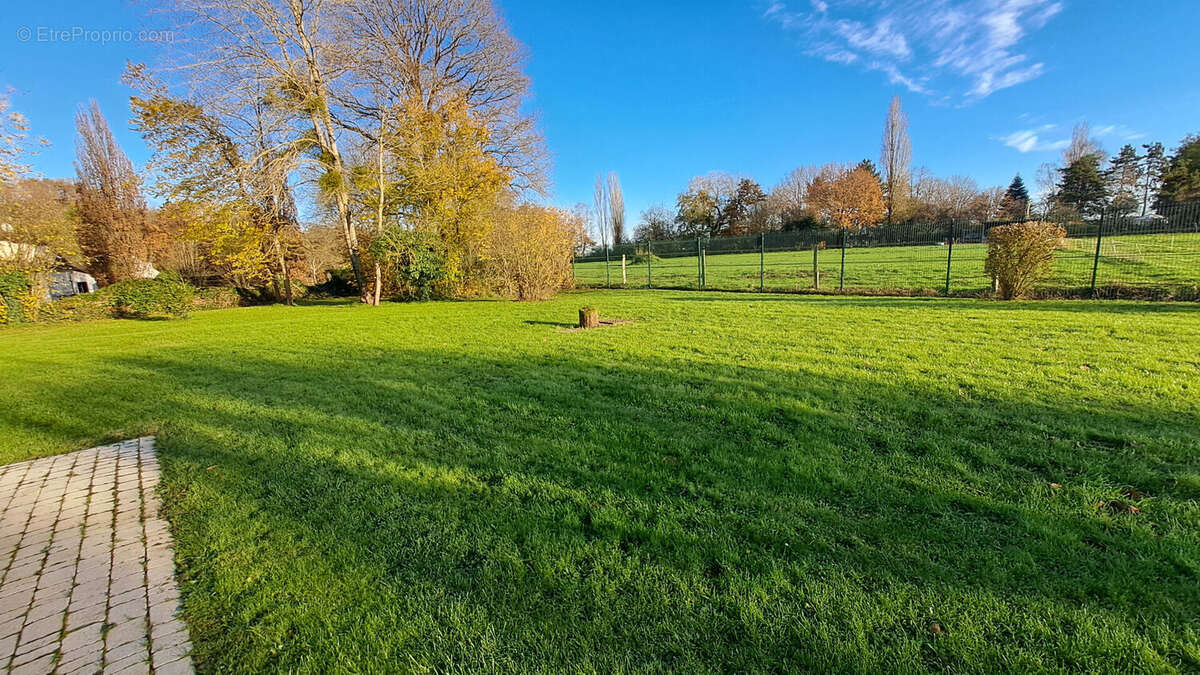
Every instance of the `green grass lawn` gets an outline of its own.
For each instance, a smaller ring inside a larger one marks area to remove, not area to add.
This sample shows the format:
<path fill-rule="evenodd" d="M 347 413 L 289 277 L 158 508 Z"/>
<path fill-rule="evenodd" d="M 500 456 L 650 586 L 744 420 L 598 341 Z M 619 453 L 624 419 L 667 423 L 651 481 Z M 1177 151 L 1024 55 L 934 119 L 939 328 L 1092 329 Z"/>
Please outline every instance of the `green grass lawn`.
<path fill-rule="evenodd" d="M 0 463 L 146 434 L 158 435 L 168 518 L 176 535 L 185 610 L 200 670 L 252 672 L 769 670 L 994 672 L 1005 671 L 1175 672 L 1200 670 L 1200 306 L 1185 303 L 1057 302 L 1014 304 L 969 300 L 610 291 L 567 294 L 548 303 L 452 302 L 365 307 L 344 303 L 211 311 L 173 322 L 112 321 L 0 331 Z M 584 332 L 563 330 L 583 304 L 632 322 Z M 1137 505 L 1139 514 L 1096 506 L 1114 499 Z"/>
<path fill-rule="evenodd" d="M 883 246 L 847 249 L 844 288 L 850 291 L 944 292 L 949 257 L 952 294 L 976 295 L 991 291 L 991 280 L 984 272 L 986 244 L 955 244 L 951 253 L 944 245 Z M 1096 285 L 1156 288 L 1190 297 L 1200 291 L 1200 233 L 1109 236 L 1102 240 Z M 1040 291 L 1051 293 L 1076 293 L 1090 288 L 1095 251 L 1094 238 L 1069 239 L 1056 258 L 1053 276 L 1037 285 Z M 760 256 L 758 252 L 710 253 L 706 256 L 706 288 L 726 290 L 758 290 L 760 286 Z M 765 273 L 762 285 L 769 291 L 798 291 L 814 289 L 812 248 L 805 250 L 767 251 L 762 261 Z M 698 260 L 693 256 L 654 259 L 648 269 L 646 263 L 626 264 L 626 286 L 635 287 L 656 286 L 662 288 L 697 288 Z M 621 286 L 620 258 L 608 263 L 607 273 L 603 259 L 575 263 L 573 271 L 580 286 Z M 822 291 L 839 289 L 842 250 L 833 247 L 817 252 Z"/>

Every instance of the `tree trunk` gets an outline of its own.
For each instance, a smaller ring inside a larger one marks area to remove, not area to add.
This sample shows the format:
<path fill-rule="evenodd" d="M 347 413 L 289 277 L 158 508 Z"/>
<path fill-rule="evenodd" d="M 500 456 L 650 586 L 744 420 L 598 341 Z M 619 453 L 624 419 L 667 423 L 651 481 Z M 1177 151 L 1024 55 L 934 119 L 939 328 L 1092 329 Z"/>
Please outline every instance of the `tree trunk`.
<path fill-rule="evenodd" d="M 373 306 L 379 306 L 381 295 L 381 267 L 377 262 L 374 267 L 375 274 L 374 287 Z"/>
<path fill-rule="evenodd" d="M 583 328 L 595 328 L 599 326 L 599 318 L 597 309 L 590 307 L 584 307 L 579 309 L 579 322 L 578 327 Z"/>
<path fill-rule="evenodd" d="M 293 290 L 287 264 L 277 235 L 274 242 L 283 283 L 284 301 L 287 306 L 294 306 L 294 301 Z"/>

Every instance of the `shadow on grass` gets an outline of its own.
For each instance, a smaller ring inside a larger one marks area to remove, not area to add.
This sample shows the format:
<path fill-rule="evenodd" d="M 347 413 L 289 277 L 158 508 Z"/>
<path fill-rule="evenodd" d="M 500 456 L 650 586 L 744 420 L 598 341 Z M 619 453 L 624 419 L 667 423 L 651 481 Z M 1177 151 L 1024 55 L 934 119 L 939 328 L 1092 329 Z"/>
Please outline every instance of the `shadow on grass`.
<path fill-rule="evenodd" d="M 1200 546 L 1178 516 L 1191 498 L 1175 479 L 1195 464 L 1194 421 L 1165 410 L 1121 409 L 1094 403 L 970 399 L 931 387 L 902 386 L 868 374 L 830 380 L 812 371 L 655 363 L 618 366 L 581 357 L 484 358 L 442 350 L 378 349 L 366 369 L 358 356 L 302 353 L 232 363 L 216 350 L 184 346 L 176 353 L 116 358 L 89 381 L 45 392 L 52 401 L 88 390 L 94 409 L 63 408 L 62 431 L 157 424 L 168 477 L 168 508 L 179 542 L 186 611 L 197 636 L 197 656 L 207 670 L 385 670 L 399 662 L 436 669 L 867 670 L 1150 669 L 1168 659 L 1197 668 L 1193 610 L 1200 605 Z M 1107 514 L 1094 506 L 1126 484 L 1155 497 L 1138 516 Z M 132 399 L 148 372 L 156 384 Z M 942 638 L 928 632 L 934 620 L 948 632 Z"/>

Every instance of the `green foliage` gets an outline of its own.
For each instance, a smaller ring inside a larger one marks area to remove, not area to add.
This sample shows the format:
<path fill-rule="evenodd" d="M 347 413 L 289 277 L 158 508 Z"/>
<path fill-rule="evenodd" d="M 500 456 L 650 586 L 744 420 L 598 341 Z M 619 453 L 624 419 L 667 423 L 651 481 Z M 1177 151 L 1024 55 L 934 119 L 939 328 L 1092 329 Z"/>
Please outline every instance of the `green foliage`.
<path fill-rule="evenodd" d="M 1057 202 L 1075 209 L 1083 216 L 1097 216 L 1106 205 L 1107 195 L 1105 180 L 1100 168 L 1100 156 L 1094 153 L 1085 155 L 1074 161 L 1067 167 L 1060 170 L 1060 181 L 1058 185 Z"/>
<path fill-rule="evenodd" d="M 1164 174 L 1159 199 L 1161 205 L 1200 199 L 1200 135 L 1190 135 L 1181 142 L 1180 146 L 1172 156 Z"/>
<path fill-rule="evenodd" d="M 326 298 L 349 297 L 357 297 L 359 293 L 352 269 L 348 267 L 330 269 L 325 272 L 328 276 L 326 281 L 309 287 L 308 292 L 310 297 Z"/>
<path fill-rule="evenodd" d="M 1117 155 L 1111 158 L 1109 166 L 1103 173 L 1108 189 L 1108 201 L 1112 212 L 1117 215 L 1127 215 L 1136 211 L 1140 202 L 1138 188 L 1140 184 L 1142 159 L 1131 144 L 1126 144 L 1119 151 Z"/>
<path fill-rule="evenodd" d="M 437 285 L 448 277 L 446 248 L 437 233 L 419 230 L 407 230 L 399 228 L 389 228 L 372 243 L 371 254 L 386 265 L 391 270 L 403 296 L 419 300 L 427 300 L 431 298 Z"/>
<path fill-rule="evenodd" d="M 1001 202 L 1001 209 L 1003 217 L 1014 220 L 1026 217 L 1027 210 L 1030 200 L 1030 196 L 1021 176 L 1017 173 L 1008 187 Z"/>
<path fill-rule="evenodd" d="M 176 277 L 165 274 L 153 280 L 142 279 L 120 282 L 111 286 L 106 289 L 110 305 L 117 316 L 128 318 L 185 318 L 192 306 L 196 290 L 190 285 Z"/>
<path fill-rule="evenodd" d="M 237 307 L 243 304 L 238 289 L 230 287 L 209 287 L 196 289 L 193 304 L 194 309 L 224 309 Z M 298 284 L 294 284 L 299 295 L 302 290 Z"/>
<path fill-rule="evenodd" d="M 0 272 L 0 325 L 7 324 L 20 323 L 26 320 L 23 307 L 24 299 L 31 291 L 31 281 L 25 273 L 18 271 Z"/>

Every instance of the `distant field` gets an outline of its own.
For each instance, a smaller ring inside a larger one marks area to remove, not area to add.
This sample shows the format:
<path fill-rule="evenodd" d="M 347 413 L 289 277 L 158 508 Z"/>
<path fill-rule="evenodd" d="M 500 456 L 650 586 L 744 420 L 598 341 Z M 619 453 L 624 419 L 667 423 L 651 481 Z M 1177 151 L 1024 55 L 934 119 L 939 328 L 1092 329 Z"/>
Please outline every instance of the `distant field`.
<path fill-rule="evenodd" d="M 1096 283 L 1101 287 L 1117 285 L 1164 289 L 1175 294 L 1200 287 L 1200 233 L 1110 236 L 1103 239 Z M 944 292 L 946 281 L 948 247 L 944 245 L 913 245 L 846 249 L 845 289 L 852 291 Z M 1066 248 L 1058 253 L 1054 276 L 1038 286 L 1041 291 L 1079 292 L 1090 287 L 1095 248 L 1095 239 L 1069 239 Z M 758 252 L 707 254 L 706 288 L 728 290 L 758 290 L 760 286 L 760 257 Z M 768 251 L 765 256 L 765 290 L 770 291 L 798 291 L 814 289 L 812 250 Z M 654 259 L 650 270 L 644 263 L 626 265 L 627 287 L 647 287 L 647 278 L 653 286 L 667 288 L 696 288 L 698 272 L 696 256 Z M 951 260 L 951 294 L 971 295 L 990 291 L 990 279 L 984 274 L 985 244 L 954 244 Z M 603 259 L 577 262 L 574 267 L 578 286 L 621 286 L 620 259 L 609 262 L 607 276 Z M 842 251 L 835 248 L 818 251 L 821 290 L 838 290 Z"/>
<path fill-rule="evenodd" d="M 14 328 L 0 332 L 0 463 L 73 450 L 118 438 L 158 435 L 167 515 L 175 535 L 185 613 L 202 673 L 561 672 L 1197 672 L 1200 668 L 1200 359 L 1200 306 L 1192 303 L 886 298 L 655 291 L 567 293 L 547 303 L 435 302 L 364 307 L 351 302 L 207 311 L 181 321 L 113 321 Z M 630 322 L 592 331 L 567 330 L 583 304 Z"/>

